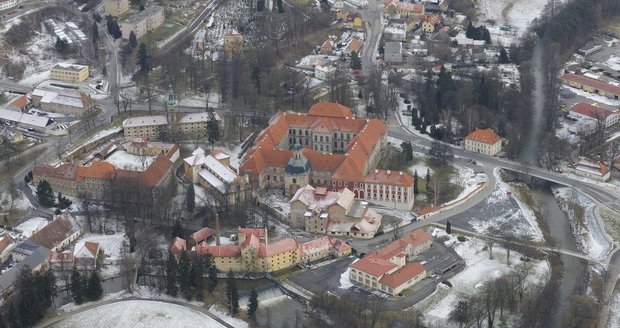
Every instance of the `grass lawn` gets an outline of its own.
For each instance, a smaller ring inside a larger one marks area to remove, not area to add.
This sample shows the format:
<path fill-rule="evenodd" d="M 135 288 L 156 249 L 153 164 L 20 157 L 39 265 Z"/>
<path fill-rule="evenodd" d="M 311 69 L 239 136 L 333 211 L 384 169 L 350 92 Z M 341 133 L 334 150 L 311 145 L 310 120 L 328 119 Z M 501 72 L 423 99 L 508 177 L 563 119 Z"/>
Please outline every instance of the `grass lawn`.
<path fill-rule="evenodd" d="M 171 36 L 178 31 L 184 26 L 177 22 L 170 20 L 165 20 L 162 25 L 153 31 L 149 32 L 140 38 L 139 42 L 143 42 L 146 44 L 150 44 L 156 46 L 157 42 L 162 41 Z"/>

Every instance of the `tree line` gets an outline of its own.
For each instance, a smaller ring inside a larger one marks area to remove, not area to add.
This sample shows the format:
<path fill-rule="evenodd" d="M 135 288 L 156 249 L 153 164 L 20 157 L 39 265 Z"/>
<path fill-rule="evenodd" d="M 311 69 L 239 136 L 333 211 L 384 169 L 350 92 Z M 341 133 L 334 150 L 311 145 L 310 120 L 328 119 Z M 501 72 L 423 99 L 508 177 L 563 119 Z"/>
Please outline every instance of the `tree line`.
<path fill-rule="evenodd" d="M 211 295 L 219 283 L 217 278 L 218 270 L 215 265 L 212 254 L 199 255 L 194 252 L 189 252 L 184 250 L 179 253 L 178 259 L 171 251 L 168 255 L 165 272 L 166 292 L 168 295 L 176 297 L 179 293 L 188 300 L 195 298 L 202 301 L 205 289 Z M 206 283 L 204 278 L 205 274 L 207 276 Z"/>
<path fill-rule="evenodd" d="M 8 303 L 5 307 L 5 315 L 0 318 L 0 325 L 14 328 L 31 327 L 44 318 L 47 311 L 53 304 L 53 298 L 57 296 L 56 279 L 51 269 L 47 270 L 32 271 L 29 267 L 25 267 L 19 274 L 15 284 L 16 291 L 13 294 L 13 300 Z"/>

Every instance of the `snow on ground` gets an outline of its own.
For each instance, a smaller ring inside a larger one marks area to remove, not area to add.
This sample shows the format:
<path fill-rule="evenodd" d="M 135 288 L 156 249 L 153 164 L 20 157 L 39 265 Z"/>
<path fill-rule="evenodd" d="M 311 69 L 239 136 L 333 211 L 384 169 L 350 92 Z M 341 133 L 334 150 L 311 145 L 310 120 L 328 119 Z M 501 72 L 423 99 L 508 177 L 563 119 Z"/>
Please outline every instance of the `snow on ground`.
<path fill-rule="evenodd" d="M 415 220 L 416 217 L 413 215 L 411 211 L 406 211 L 388 208 L 382 207 L 378 207 L 370 206 L 371 209 L 380 214 L 386 216 L 390 216 L 398 218 L 400 218 L 404 221 L 408 221 L 407 222 Z"/>
<path fill-rule="evenodd" d="M 81 241 L 87 241 L 99 244 L 100 250 L 104 253 L 106 260 L 111 261 L 116 261 L 120 260 L 123 252 L 124 233 L 117 233 L 113 235 L 107 235 L 93 234 L 87 233 L 82 237 Z"/>
<path fill-rule="evenodd" d="M 612 297 L 612 298 L 609 305 L 609 319 L 608 323 L 607 328 L 613 328 L 620 327 L 620 292 L 616 292 Z"/>
<path fill-rule="evenodd" d="M 33 207 L 28 198 L 24 196 L 23 192 L 18 190 L 19 196 L 14 201 L 13 208 L 25 211 L 26 210 Z M 6 210 L 11 207 L 11 196 L 9 192 L 5 192 L 0 195 L 0 213 L 2 213 Z"/>
<path fill-rule="evenodd" d="M 290 207 L 289 198 L 285 197 L 282 190 L 274 189 L 270 189 L 265 192 L 262 201 L 271 207 L 286 215 L 290 214 Z"/>
<path fill-rule="evenodd" d="M 620 71 L 620 57 L 613 55 L 611 55 L 608 59 L 608 60 L 603 63 L 605 64 L 610 68 L 617 71 Z"/>
<path fill-rule="evenodd" d="M 508 230 L 518 238 L 525 238 L 536 241 L 541 241 L 543 237 L 540 229 L 537 224 L 536 217 L 532 210 L 526 205 L 521 203 L 510 185 L 502 181 L 497 167 L 494 171 L 494 175 L 496 179 L 496 184 L 493 192 L 485 201 L 488 206 L 496 207 L 505 204 L 509 209 L 494 213 L 494 217 L 486 217 L 474 218 L 468 222 L 471 227 L 479 233 L 495 233 Z M 508 206 L 512 200 L 517 201 L 518 209 Z"/>
<path fill-rule="evenodd" d="M 117 150 L 110 155 L 105 161 L 112 164 L 118 168 L 134 171 L 143 171 L 151 165 L 155 157 L 149 156 L 140 156 L 128 153 L 122 150 Z M 144 164 L 141 162 L 144 161 Z"/>
<path fill-rule="evenodd" d="M 476 173 L 472 168 L 456 165 L 453 166 L 457 169 L 457 174 L 451 177 L 451 183 L 459 186 L 463 188 L 463 191 L 452 202 L 458 201 L 466 197 L 483 183 L 487 181 L 487 176 L 483 173 Z"/>
<path fill-rule="evenodd" d="M 132 327 L 136 328 L 141 327 L 147 328 L 190 327 L 202 327 L 215 328 L 224 326 L 205 314 L 193 309 L 179 305 L 155 301 L 143 301 L 132 300 L 103 305 L 98 307 L 69 317 L 60 321 L 51 327 Z"/>
<path fill-rule="evenodd" d="M 613 100 L 604 96 L 598 95 L 591 93 L 587 92 L 583 90 L 563 85 L 562 88 L 571 92 L 579 96 L 587 98 L 595 102 L 617 107 L 620 107 L 620 101 L 616 100 Z"/>
<path fill-rule="evenodd" d="M 227 237 L 220 236 L 220 245 L 222 246 L 231 245 L 235 245 L 235 242 L 231 240 Z M 214 237 L 213 239 L 209 244 L 209 245 L 214 246 L 216 245 L 216 242 Z"/>
<path fill-rule="evenodd" d="M 561 139 L 566 140 L 571 144 L 576 145 L 582 140 L 579 136 L 578 132 L 583 131 L 591 130 L 592 126 L 589 124 L 588 120 L 579 120 L 579 121 L 572 123 L 565 121 L 560 121 L 560 127 L 556 129 L 556 136 Z"/>
<path fill-rule="evenodd" d="M 342 289 L 348 289 L 352 287 L 353 287 L 353 285 L 349 278 L 350 264 L 349 266 L 341 275 L 340 278 L 340 284 L 339 288 Z M 352 264 L 358 261 L 358 259 L 357 259 L 351 263 Z"/>
<path fill-rule="evenodd" d="M 426 165 L 426 161 L 422 158 L 423 159 L 419 159 L 417 163 L 413 165 L 412 165 L 408 168 L 408 172 L 413 175 L 415 171 L 419 177 L 423 177 L 426 176 L 427 171 L 431 170 L 430 171 L 431 175 L 434 174 L 433 170 L 428 167 L 430 166 Z"/>
<path fill-rule="evenodd" d="M 597 213 L 596 204 L 590 199 L 584 195 L 569 187 L 559 187 L 554 189 L 554 193 L 555 197 L 560 199 L 560 206 L 570 219 L 571 224 L 571 228 L 575 237 L 578 242 L 578 249 L 585 252 L 594 259 L 603 260 L 611 250 L 613 246 L 606 236 L 597 217 Z M 575 202 L 584 209 L 585 217 L 585 226 L 579 225 L 573 213 L 568 206 L 567 201 L 571 202 Z"/>
<path fill-rule="evenodd" d="M 446 234 L 445 230 L 435 228 L 431 234 L 435 238 L 443 237 L 447 238 L 446 245 L 454 249 L 466 262 L 466 268 L 455 276 L 449 279 L 453 287 L 445 288 L 440 285 L 434 293 L 414 307 L 426 313 L 426 319 L 436 323 L 440 323 L 446 326 L 448 317 L 460 298 L 472 294 L 485 283 L 513 271 L 514 267 L 521 264 L 522 255 L 514 251 L 510 251 L 510 265 L 507 265 L 506 250 L 496 244 L 493 247 L 493 259 L 489 259 L 489 251 L 484 249 L 487 245 L 483 240 L 476 238 L 468 238 L 463 242 L 458 241 L 456 236 Z M 528 278 L 528 282 L 534 286 L 546 282 L 550 268 L 546 261 L 533 261 L 528 262 L 532 265 L 532 273 Z"/>
<path fill-rule="evenodd" d="M 20 231 L 24 237 L 29 238 L 31 237 L 33 233 L 41 229 L 46 226 L 49 222 L 47 219 L 39 217 L 31 218 L 15 227 L 15 230 Z"/>
<path fill-rule="evenodd" d="M 213 305 L 209 308 L 209 312 L 217 317 L 222 320 L 236 328 L 245 328 L 249 327 L 248 323 L 240 319 L 229 316 L 228 312 L 223 310 L 217 305 Z"/>
<path fill-rule="evenodd" d="M 493 20 L 498 27 L 505 23 L 511 25 L 517 38 L 525 33 L 530 26 L 532 21 L 540 16 L 545 5 L 547 4 L 548 0 L 479 0 L 480 17 L 478 17 L 479 23 L 488 25 L 487 21 Z M 489 29 L 492 33 L 492 38 L 496 36 L 490 28 Z M 507 6 L 511 6 L 508 10 L 504 11 Z"/>

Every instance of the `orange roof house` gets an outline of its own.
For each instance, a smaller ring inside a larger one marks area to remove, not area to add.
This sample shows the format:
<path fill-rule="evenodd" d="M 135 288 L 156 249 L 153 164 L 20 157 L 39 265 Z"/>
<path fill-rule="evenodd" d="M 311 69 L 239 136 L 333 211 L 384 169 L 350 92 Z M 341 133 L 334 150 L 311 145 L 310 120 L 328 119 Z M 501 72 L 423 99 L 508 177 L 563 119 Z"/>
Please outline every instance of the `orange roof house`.
<path fill-rule="evenodd" d="M 477 129 L 469 134 L 465 138 L 465 149 L 471 151 L 493 156 L 494 155 L 501 151 L 501 137 L 494 133 L 493 130 L 486 128 L 488 129 Z"/>
<path fill-rule="evenodd" d="M 432 243 L 432 238 L 423 229 L 417 229 L 373 253 L 367 254 L 366 256 L 350 265 L 349 276 L 352 282 L 359 284 L 367 288 L 376 289 L 389 294 L 395 295 L 426 277 L 426 269 L 418 262 L 412 262 L 406 263 L 407 259 L 417 255 L 421 252 L 430 248 Z M 367 275 L 374 277 L 368 281 Z"/>

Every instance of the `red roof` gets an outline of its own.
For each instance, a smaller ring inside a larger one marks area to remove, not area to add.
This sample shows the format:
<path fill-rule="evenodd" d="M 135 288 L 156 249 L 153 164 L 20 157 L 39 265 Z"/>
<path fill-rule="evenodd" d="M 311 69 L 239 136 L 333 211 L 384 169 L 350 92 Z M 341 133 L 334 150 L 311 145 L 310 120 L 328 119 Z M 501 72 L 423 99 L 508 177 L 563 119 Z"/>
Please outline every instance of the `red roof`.
<path fill-rule="evenodd" d="M 81 173 L 81 177 L 84 178 L 109 179 L 113 179 L 115 177 L 116 169 L 113 165 L 107 162 L 103 161 L 93 161 L 90 166 L 86 167 L 86 169 Z"/>
<path fill-rule="evenodd" d="M 74 259 L 74 255 L 73 252 L 69 251 L 64 251 L 66 252 L 52 252 L 50 256 L 50 262 L 55 263 L 73 263 Z"/>
<path fill-rule="evenodd" d="M 606 109 L 594 106 L 590 104 L 584 103 L 577 103 L 572 107 L 570 111 L 574 112 L 599 120 L 603 120 L 613 113 Z"/>
<path fill-rule="evenodd" d="M 179 237 L 175 237 L 170 247 L 170 251 L 175 255 L 179 255 L 183 250 L 186 250 L 186 240 Z"/>
<path fill-rule="evenodd" d="M 477 129 L 466 136 L 465 139 L 466 139 L 477 142 L 481 142 L 487 144 L 492 145 L 500 141 L 501 141 L 501 137 L 494 133 L 492 129 Z"/>
<path fill-rule="evenodd" d="M 589 86 L 595 89 L 603 90 L 608 93 L 620 96 L 620 87 L 609 84 L 605 82 L 584 76 L 571 73 L 565 73 L 562 78 L 567 81 L 572 81 L 584 85 Z"/>
<path fill-rule="evenodd" d="M 337 103 L 329 102 L 319 102 L 311 107 L 306 115 L 311 116 L 335 117 L 344 118 L 352 118 L 353 116 L 350 108 L 344 106 Z"/>
<path fill-rule="evenodd" d="M 10 102 L 10 105 L 16 108 L 18 108 L 22 110 L 25 109 L 28 103 L 28 99 L 26 95 L 22 95 L 17 97 Z"/>
<path fill-rule="evenodd" d="M 8 235 L 6 235 L 1 239 L 0 240 L 0 253 L 3 253 L 10 244 L 13 243 L 13 239 Z"/>
<path fill-rule="evenodd" d="M 350 267 L 355 269 L 369 274 L 378 278 L 385 274 L 391 270 L 397 268 L 397 265 L 390 262 L 384 259 L 376 257 L 376 254 L 370 254 L 365 257 L 353 263 Z"/>
<path fill-rule="evenodd" d="M 194 242 L 199 243 L 207 239 L 215 234 L 215 230 L 211 229 L 207 227 L 205 227 L 201 229 L 192 234 L 191 237 L 194 241 Z"/>
<path fill-rule="evenodd" d="M 423 229 L 419 228 L 405 235 L 400 238 L 401 244 L 404 243 L 410 244 L 414 246 L 417 246 L 432 240 L 432 237 Z"/>
<path fill-rule="evenodd" d="M 196 246 L 196 254 L 200 255 L 208 253 L 213 255 L 215 257 L 236 257 L 240 254 L 241 250 L 241 246 L 212 246 L 204 244 Z"/>
<path fill-rule="evenodd" d="M 268 257 L 277 255 L 285 252 L 294 251 L 299 247 L 295 239 L 291 238 L 287 238 L 267 245 L 261 245 L 259 248 L 258 255 L 261 257 Z"/>
<path fill-rule="evenodd" d="M 427 270 L 418 262 L 412 262 L 407 264 L 401 268 L 390 274 L 383 275 L 379 281 L 379 283 L 394 289 L 402 285 L 409 280 L 413 278 L 417 277 L 422 274 Z"/>

